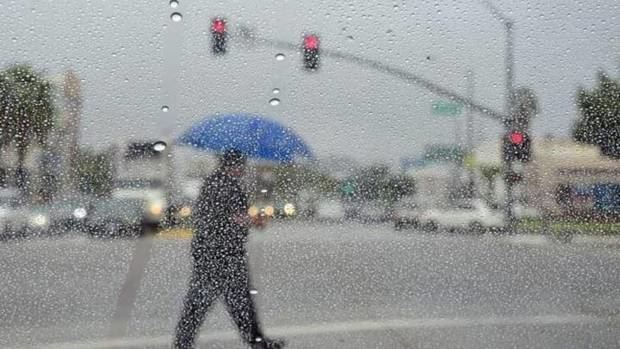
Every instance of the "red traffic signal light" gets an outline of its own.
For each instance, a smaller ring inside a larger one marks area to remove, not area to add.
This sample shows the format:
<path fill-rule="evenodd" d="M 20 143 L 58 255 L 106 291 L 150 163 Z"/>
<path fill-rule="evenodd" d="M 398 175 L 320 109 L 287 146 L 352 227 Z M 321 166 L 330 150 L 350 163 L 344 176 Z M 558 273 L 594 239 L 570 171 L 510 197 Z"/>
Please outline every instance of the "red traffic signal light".
<path fill-rule="evenodd" d="M 511 143 L 516 145 L 520 145 L 524 143 L 525 139 L 525 135 L 521 132 L 517 131 L 514 131 L 510 133 L 509 138 Z"/>
<path fill-rule="evenodd" d="M 221 34 L 226 32 L 226 21 L 220 18 L 217 18 L 213 20 L 212 23 L 211 29 L 213 33 L 219 33 Z"/>
<path fill-rule="evenodd" d="M 315 35 L 306 35 L 304 38 L 304 49 L 309 50 L 318 50 L 319 48 L 319 38 Z"/>
<path fill-rule="evenodd" d="M 509 162 L 513 161 L 517 161 L 526 162 L 530 160 L 531 152 L 531 141 L 529 137 L 525 132 L 518 130 L 512 130 L 505 134 L 503 141 L 503 157 L 505 161 Z"/>
<path fill-rule="evenodd" d="M 303 37 L 303 41 L 302 46 L 303 52 L 304 68 L 307 70 L 313 71 L 317 69 L 319 65 L 319 54 L 320 40 L 318 36 L 314 34 L 308 34 Z"/>
<path fill-rule="evenodd" d="M 212 20 L 211 24 L 212 42 L 212 50 L 214 54 L 219 55 L 226 53 L 227 33 L 227 26 L 226 22 L 223 18 L 219 18 L 219 17 Z"/>

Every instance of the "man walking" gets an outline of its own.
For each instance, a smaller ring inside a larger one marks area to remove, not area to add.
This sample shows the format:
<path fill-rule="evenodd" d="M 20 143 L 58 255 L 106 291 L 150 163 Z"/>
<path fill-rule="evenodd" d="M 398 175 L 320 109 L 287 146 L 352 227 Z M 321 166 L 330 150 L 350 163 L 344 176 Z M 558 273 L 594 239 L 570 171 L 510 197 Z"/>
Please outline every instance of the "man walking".
<path fill-rule="evenodd" d="M 254 349 L 278 349 L 284 346 L 283 341 L 265 338 L 262 333 L 251 296 L 246 246 L 249 222 L 248 211 L 248 199 L 239 182 L 245 171 L 245 156 L 237 150 L 228 150 L 220 158 L 219 168 L 206 178 L 196 203 L 194 211 L 194 221 L 196 232 L 191 244 L 191 252 L 193 260 L 193 269 L 188 292 L 184 301 L 184 307 L 175 332 L 174 348 L 180 349 L 193 348 L 197 336 L 209 308 L 218 297 L 222 295 L 228 311 L 236 324 L 244 341 Z"/>

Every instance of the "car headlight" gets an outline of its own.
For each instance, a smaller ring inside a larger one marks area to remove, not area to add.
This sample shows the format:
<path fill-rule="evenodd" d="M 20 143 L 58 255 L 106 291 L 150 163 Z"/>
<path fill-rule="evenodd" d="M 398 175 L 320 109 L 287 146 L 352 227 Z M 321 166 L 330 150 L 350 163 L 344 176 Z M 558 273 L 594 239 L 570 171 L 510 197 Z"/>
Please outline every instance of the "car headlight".
<path fill-rule="evenodd" d="M 190 206 L 183 206 L 179 211 L 179 215 L 183 218 L 189 217 L 190 216 L 192 211 Z"/>
<path fill-rule="evenodd" d="M 87 212 L 85 208 L 76 208 L 73 212 L 73 214 L 74 218 L 79 219 L 83 219 L 87 216 Z"/>
<path fill-rule="evenodd" d="M 163 212 L 163 205 L 160 203 L 153 203 L 149 205 L 149 213 L 155 216 L 160 216 Z"/>
<path fill-rule="evenodd" d="M 248 215 L 249 213 L 250 217 L 256 217 L 259 213 L 259 209 L 255 206 L 251 206 L 248 210 Z"/>
<path fill-rule="evenodd" d="M 283 209 L 284 213 L 288 216 L 291 216 L 295 214 L 296 210 L 295 206 L 291 203 L 288 203 L 284 205 Z"/>
<path fill-rule="evenodd" d="M 266 206 L 264 209 L 264 213 L 268 216 L 273 216 L 274 212 L 274 207 L 272 206 Z"/>
<path fill-rule="evenodd" d="M 31 225 L 39 227 L 43 227 L 43 226 L 47 225 L 48 221 L 48 217 L 42 214 L 38 214 L 34 216 L 33 216 L 30 221 Z"/>

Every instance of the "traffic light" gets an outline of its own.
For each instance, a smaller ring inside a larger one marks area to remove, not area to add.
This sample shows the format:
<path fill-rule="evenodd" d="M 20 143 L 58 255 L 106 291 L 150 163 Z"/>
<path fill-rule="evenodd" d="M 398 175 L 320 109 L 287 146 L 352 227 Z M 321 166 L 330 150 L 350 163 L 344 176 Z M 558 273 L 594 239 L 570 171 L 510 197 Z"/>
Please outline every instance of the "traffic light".
<path fill-rule="evenodd" d="M 503 141 L 503 156 L 505 161 L 517 161 L 526 162 L 530 160 L 531 154 L 531 141 L 527 133 L 517 130 L 512 130 L 505 134 Z"/>
<path fill-rule="evenodd" d="M 222 18 L 217 17 L 213 19 L 211 23 L 212 45 L 212 49 L 213 53 L 217 55 L 221 55 L 226 53 L 227 33 L 227 28 L 226 21 Z"/>
<path fill-rule="evenodd" d="M 312 71 L 317 70 L 319 66 L 319 61 L 320 51 L 319 53 L 320 45 L 320 41 L 318 36 L 314 34 L 309 34 L 304 36 L 303 41 L 303 53 L 304 69 Z"/>

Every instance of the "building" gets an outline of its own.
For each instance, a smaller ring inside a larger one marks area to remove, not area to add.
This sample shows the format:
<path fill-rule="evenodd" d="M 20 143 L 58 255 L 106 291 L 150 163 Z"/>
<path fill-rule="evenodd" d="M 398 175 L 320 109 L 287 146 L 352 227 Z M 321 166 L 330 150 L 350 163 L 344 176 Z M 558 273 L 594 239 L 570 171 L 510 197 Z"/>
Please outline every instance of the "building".
<path fill-rule="evenodd" d="M 523 181 L 514 188 L 518 199 L 528 205 L 533 206 L 546 213 L 557 215 L 588 215 L 592 216 L 614 214 L 620 213 L 620 161 L 602 156 L 598 147 L 576 143 L 570 139 L 559 139 L 549 137 L 534 140 L 532 144 L 532 160 L 528 163 L 523 164 L 517 163 L 518 170 L 523 174 Z M 473 164 L 479 174 L 484 169 L 492 168 L 501 169 L 500 141 L 482 144 L 474 150 Z"/>

